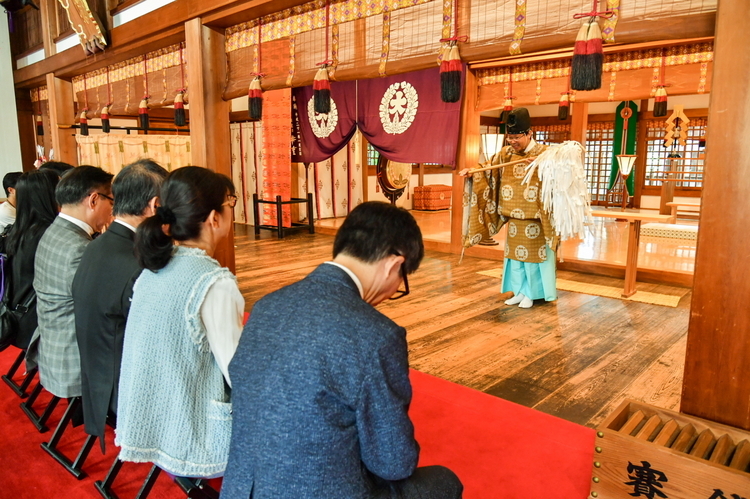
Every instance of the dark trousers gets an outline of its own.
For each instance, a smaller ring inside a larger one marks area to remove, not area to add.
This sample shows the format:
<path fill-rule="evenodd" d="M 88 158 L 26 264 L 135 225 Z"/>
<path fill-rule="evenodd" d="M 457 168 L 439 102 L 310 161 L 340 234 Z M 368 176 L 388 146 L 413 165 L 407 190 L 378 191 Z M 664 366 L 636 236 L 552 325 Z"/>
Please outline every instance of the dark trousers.
<path fill-rule="evenodd" d="M 411 476 L 405 479 L 396 481 L 388 481 L 374 476 L 373 483 L 374 492 L 372 498 L 377 499 L 461 499 L 463 487 L 457 475 L 447 468 L 442 466 L 428 466 L 417 468 Z"/>

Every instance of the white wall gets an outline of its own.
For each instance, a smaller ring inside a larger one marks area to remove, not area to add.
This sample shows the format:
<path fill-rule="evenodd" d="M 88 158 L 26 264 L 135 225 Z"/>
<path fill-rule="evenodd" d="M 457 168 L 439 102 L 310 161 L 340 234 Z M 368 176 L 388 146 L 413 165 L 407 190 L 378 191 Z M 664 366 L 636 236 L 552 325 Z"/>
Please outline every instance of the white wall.
<path fill-rule="evenodd" d="M 22 170 L 21 150 L 13 76 L 13 66 L 11 56 L 8 21 L 4 13 L 0 18 L 0 111 L 0 149 L 0 179 L 9 172 Z M 1 192 L 0 197 L 4 197 L 4 192 Z"/>

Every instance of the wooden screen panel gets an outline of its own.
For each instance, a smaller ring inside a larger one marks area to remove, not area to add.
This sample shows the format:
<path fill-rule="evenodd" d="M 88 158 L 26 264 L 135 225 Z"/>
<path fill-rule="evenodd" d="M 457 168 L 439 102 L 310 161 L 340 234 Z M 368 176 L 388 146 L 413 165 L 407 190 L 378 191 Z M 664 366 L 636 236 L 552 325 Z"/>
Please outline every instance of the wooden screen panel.
<path fill-rule="evenodd" d="M 584 165 L 588 181 L 591 203 L 595 205 L 605 204 L 606 196 L 609 184 L 614 135 L 614 122 L 594 122 L 589 124 L 586 139 L 586 146 L 587 154 Z"/>

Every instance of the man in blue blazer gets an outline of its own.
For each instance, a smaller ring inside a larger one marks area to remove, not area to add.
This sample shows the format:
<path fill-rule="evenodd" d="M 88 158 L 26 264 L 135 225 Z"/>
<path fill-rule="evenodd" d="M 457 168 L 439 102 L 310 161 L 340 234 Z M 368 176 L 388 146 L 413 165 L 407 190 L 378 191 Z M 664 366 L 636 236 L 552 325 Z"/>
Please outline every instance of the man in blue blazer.
<path fill-rule="evenodd" d="M 233 432 L 228 465 L 222 488 L 222 499 L 418 498 L 461 498 L 462 484 L 450 470 L 439 466 L 416 468 L 420 451 L 408 413 L 412 394 L 408 373 L 407 332 L 373 307 L 386 299 L 404 296 L 408 291 L 406 275 L 416 270 L 424 255 L 421 233 L 411 214 L 387 203 L 367 202 L 352 210 L 334 240 L 333 261 L 324 263 L 304 279 L 267 296 L 256 303 L 229 368 L 233 386 Z M 397 291 L 402 282 L 406 291 Z"/>

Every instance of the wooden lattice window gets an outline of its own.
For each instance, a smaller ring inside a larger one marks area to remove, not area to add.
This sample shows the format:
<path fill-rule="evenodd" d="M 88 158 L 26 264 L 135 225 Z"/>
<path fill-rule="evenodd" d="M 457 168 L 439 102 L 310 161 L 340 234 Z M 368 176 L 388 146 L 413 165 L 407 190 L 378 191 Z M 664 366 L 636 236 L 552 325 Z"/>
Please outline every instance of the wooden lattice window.
<path fill-rule="evenodd" d="M 604 204 L 609 184 L 613 149 L 614 131 L 614 122 L 589 122 L 587 132 L 586 145 L 587 155 L 585 161 L 585 167 L 592 204 Z"/>
<path fill-rule="evenodd" d="M 561 143 L 567 140 L 570 140 L 570 124 L 560 124 L 558 125 L 537 125 L 533 127 L 534 139 L 541 144 L 548 144 L 546 145 Z"/>
<path fill-rule="evenodd" d="M 647 147 L 646 170 L 644 187 L 660 188 L 665 178 L 669 178 L 671 172 L 678 171 L 671 177 L 684 180 L 675 182 L 675 188 L 687 191 L 701 190 L 704 166 L 705 141 L 707 126 L 707 118 L 702 117 L 698 118 L 691 118 L 688 124 L 686 146 L 677 144 L 674 148 L 664 148 L 665 125 L 663 121 L 653 120 L 645 122 L 647 128 Z M 680 159 L 672 160 L 667 156 L 671 153 L 679 154 Z"/>
<path fill-rule="evenodd" d="M 380 153 L 376 150 L 374 148 L 371 144 L 367 143 L 367 162 L 368 166 L 377 166 L 380 157 Z"/>

